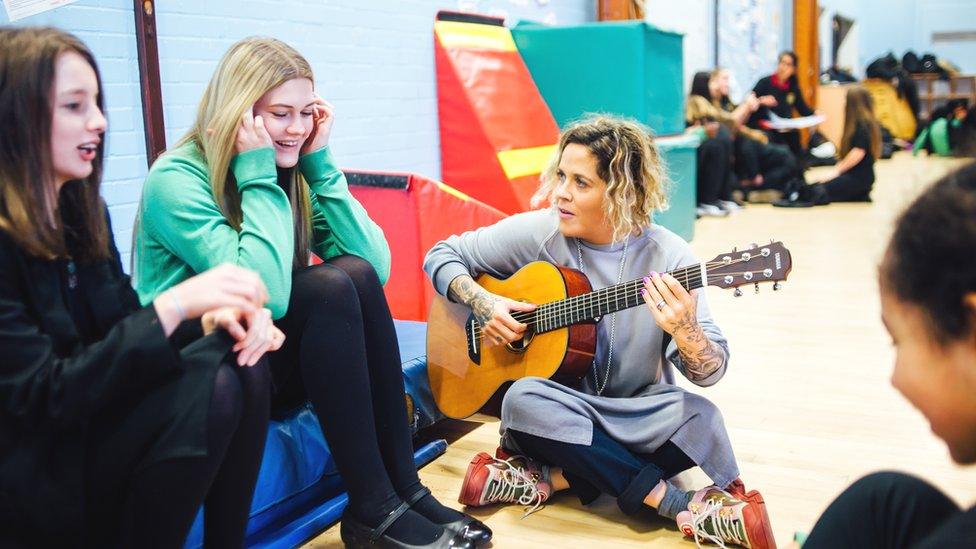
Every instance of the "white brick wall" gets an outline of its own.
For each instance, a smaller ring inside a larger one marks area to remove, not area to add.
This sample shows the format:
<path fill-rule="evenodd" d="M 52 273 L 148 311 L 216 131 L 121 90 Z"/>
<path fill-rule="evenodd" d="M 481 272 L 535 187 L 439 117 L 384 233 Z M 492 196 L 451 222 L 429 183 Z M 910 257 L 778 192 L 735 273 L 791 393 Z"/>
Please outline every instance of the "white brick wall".
<path fill-rule="evenodd" d="M 197 102 L 219 58 L 233 41 L 252 35 L 274 36 L 293 45 L 309 59 L 316 74 L 318 92 L 337 106 L 337 119 L 332 144 L 342 167 L 417 172 L 437 179 L 440 174 L 432 27 L 435 13 L 443 8 L 562 24 L 572 24 L 594 20 L 596 0 L 165 0 L 157 3 L 160 62 L 168 143 L 176 142 L 193 120 Z M 134 214 L 146 168 L 145 151 L 132 4 L 130 0 L 82 0 L 73 4 L 19 21 L 17 25 L 53 25 L 75 33 L 90 46 L 98 59 L 105 87 L 109 124 L 108 150 L 102 193 L 110 207 L 117 243 L 128 267 Z M 0 24 L 8 24 L 6 13 L 0 10 Z"/>

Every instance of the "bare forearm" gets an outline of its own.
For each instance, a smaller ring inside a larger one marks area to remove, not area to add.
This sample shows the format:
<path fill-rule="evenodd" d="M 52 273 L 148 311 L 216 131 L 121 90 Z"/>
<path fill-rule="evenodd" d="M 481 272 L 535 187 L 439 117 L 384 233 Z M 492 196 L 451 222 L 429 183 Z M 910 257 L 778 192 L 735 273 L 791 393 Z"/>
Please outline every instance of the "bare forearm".
<path fill-rule="evenodd" d="M 471 307 L 476 317 L 480 322 L 485 323 L 491 319 L 494 305 L 497 298 L 478 284 L 474 279 L 467 275 L 462 275 L 455 278 L 450 284 L 448 290 L 448 294 L 454 301 L 465 304 Z"/>
<path fill-rule="evenodd" d="M 864 158 L 865 154 L 864 149 L 858 148 L 852 148 L 844 158 L 836 165 L 835 169 L 840 173 L 846 172 L 855 166 Z"/>

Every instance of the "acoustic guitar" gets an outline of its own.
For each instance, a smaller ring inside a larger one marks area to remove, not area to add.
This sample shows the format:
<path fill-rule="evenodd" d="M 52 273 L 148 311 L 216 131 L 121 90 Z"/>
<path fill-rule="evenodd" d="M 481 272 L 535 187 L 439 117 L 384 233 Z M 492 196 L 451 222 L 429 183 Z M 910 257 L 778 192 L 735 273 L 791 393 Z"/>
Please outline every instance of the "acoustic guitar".
<path fill-rule="evenodd" d="M 550 378 L 569 386 L 578 386 L 591 367 L 596 347 L 596 322 L 605 315 L 644 304 L 640 291 L 644 286 L 641 278 L 593 291 L 587 278 L 581 271 L 536 260 L 504 280 L 485 274 L 479 275 L 476 281 L 489 292 L 519 301 L 538 304 L 534 311 L 513 313 L 515 318 L 528 326 L 524 339 L 504 345 L 482 346 L 482 325 L 466 305 L 453 303 L 441 296 L 435 296 L 428 319 L 427 346 L 428 375 L 431 389 L 438 407 L 446 416 L 462 420 L 492 403 L 484 412 L 497 416 L 500 399 L 511 382 L 527 376 Z M 754 283 L 758 293 L 760 283 L 772 282 L 775 291 L 791 271 L 791 255 L 781 242 L 772 242 L 767 245 L 721 254 L 706 262 L 677 269 L 670 272 L 688 291 L 708 285 L 735 289 L 736 298 L 742 294 L 740 286 Z"/>

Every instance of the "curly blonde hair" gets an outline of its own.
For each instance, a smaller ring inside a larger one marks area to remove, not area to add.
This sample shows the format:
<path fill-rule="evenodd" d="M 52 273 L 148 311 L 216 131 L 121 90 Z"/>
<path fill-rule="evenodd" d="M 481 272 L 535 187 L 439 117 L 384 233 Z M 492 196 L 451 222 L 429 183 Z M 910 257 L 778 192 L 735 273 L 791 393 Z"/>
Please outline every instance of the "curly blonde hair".
<path fill-rule="evenodd" d="M 552 196 L 560 182 L 557 173 L 562 154 L 568 144 L 574 143 L 587 147 L 597 160 L 597 173 L 606 183 L 604 207 L 606 218 L 613 229 L 613 241 L 619 241 L 650 226 L 653 212 L 665 210 L 668 206 L 667 195 L 670 184 L 666 176 L 666 170 L 650 130 L 636 121 L 607 115 L 591 115 L 570 125 L 561 133 L 556 152 L 547 168 L 541 175 L 541 184 L 532 199 L 532 204 L 537 207 L 548 201 L 552 205 Z"/>

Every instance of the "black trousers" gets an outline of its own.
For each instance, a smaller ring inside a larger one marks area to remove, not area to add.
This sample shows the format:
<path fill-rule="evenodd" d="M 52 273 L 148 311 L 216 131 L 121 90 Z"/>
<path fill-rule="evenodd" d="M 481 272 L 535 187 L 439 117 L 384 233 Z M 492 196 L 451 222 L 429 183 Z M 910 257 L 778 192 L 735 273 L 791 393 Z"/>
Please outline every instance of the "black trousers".
<path fill-rule="evenodd" d="M 784 132 L 776 131 L 767 131 L 770 142 L 787 146 L 793 155 L 798 167 L 803 171 L 806 167 L 805 153 L 802 146 L 799 131 L 793 130 Z"/>
<path fill-rule="evenodd" d="M 946 496 L 934 487 L 919 479 L 905 474 L 886 472 L 869 475 L 854 483 L 833 502 L 819 519 L 804 545 L 803 549 L 930 549 L 956 547 L 976 547 L 976 508 L 963 512 Z"/>
<path fill-rule="evenodd" d="M 401 363 L 394 324 L 378 277 L 369 262 L 354 256 L 339 256 L 321 264 L 294 271 L 288 313 L 276 323 L 287 337 L 284 347 L 270 356 L 275 386 L 274 409 L 281 411 L 311 401 L 350 498 L 350 511 L 361 521 L 374 526 L 421 486 L 413 460 L 413 446 L 407 418 Z"/>
<path fill-rule="evenodd" d="M 822 184 L 831 202 L 843 202 L 870 201 L 870 195 L 873 185 L 873 180 L 856 176 L 848 173 L 845 173 Z"/>
<path fill-rule="evenodd" d="M 525 455 L 552 466 L 560 467 L 573 492 L 578 496 L 583 504 L 590 503 L 603 493 L 616 497 L 619 508 L 626 514 L 634 514 L 642 508 L 644 498 L 659 481 L 668 479 L 694 466 L 694 462 L 675 445 L 669 441 L 651 454 L 635 454 L 613 439 L 601 428 L 594 424 L 591 445 L 573 444 L 557 441 L 510 429 L 506 433 Z"/>
<path fill-rule="evenodd" d="M 750 189 L 761 190 L 770 189 L 783 190 L 788 181 L 800 176 L 796 161 L 793 155 L 786 146 L 774 143 L 764 144 L 742 135 L 738 135 L 735 140 L 735 169 L 740 179 L 752 179 L 761 174 L 764 180 L 763 184 L 758 187 L 750 187 Z"/>
<path fill-rule="evenodd" d="M 210 547 L 241 547 L 266 437 L 270 394 L 270 377 L 266 359 L 251 368 L 238 368 L 230 351 L 233 342 L 226 334 L 219 332 L 193 342 L 180 351 L 183 372 L 144 394 L 135 394 L 107 405 L 89 424 L 88 454 L 85 458 L 85 514 L 86 540 L 77 540 L 80 547 L 181 547 L 201 505 L 205 508 L 205 546 Z"/>
<path fill-rule="evenodd" d="M 699 204 L 712 204 L 721 199 L 728 199 L 735 183 L 732 169 L 733 153 L 733 141 L 727 129 L 721 126 L 719 132 L 715 137 L 704 140 L 699 146 L 697 154 L 698 161 L 697 172 L 697 200 Z"/>

